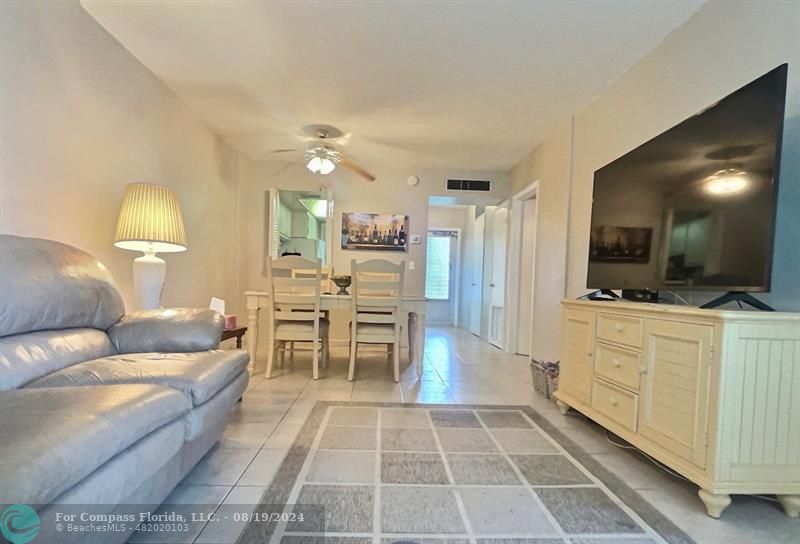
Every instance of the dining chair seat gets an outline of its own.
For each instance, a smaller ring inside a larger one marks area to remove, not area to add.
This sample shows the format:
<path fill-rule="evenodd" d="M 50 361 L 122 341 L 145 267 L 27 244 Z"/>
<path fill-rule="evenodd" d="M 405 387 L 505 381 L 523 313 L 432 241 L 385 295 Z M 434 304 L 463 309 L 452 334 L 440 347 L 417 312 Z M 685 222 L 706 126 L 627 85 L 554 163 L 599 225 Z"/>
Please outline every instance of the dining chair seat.
<path fill-rule="evenodd" d="M 369 342 L 364 337 L 375 337 L 380 339 L 373 340 L 376 343 L 393 343 L 395 334 L 395 324 L 363 323 L 357 323 L 356 332 L 359 342 Z"/>
<path fill-rule="evenodd" d="M 307 334 L 309 339 L 313 339 L 314 327 L 313 321 L 282 321 L 278 320 L 275 326 L 275 331 L 276 339 L 282 339 L 283 336 L 290 334 L 294 335 L 301 334 Z M 319 339 L 327 336 L 330 325 L 329 319 L 321 318 L 319 321 Z"/>

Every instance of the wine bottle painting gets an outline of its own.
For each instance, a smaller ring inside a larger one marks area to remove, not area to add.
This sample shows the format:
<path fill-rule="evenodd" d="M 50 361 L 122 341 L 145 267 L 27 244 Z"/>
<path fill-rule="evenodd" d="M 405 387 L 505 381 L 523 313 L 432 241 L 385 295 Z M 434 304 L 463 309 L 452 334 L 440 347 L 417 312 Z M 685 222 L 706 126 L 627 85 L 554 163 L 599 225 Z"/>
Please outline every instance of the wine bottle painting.
<path fill-rule="evenodd" d="M 346 212 L 342 214 L 341 249 L 356 250 L 398 251 L 407 252 L 408 242 L 409 217 L 405 215 Z"/>

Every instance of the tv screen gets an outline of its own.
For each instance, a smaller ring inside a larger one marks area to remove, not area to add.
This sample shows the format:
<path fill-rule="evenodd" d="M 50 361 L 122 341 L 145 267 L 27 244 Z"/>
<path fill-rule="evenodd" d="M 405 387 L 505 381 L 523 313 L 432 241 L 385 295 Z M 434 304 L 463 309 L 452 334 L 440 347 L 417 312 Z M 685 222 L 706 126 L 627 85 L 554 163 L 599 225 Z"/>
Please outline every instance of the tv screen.
<path fill-rule="evenodd" d="M 694 289 L 710 291 L 768 291 L 770 284 L 779 161 L 784 111 L 787 68 L 784 64 L 595 172 L 587 286 L 592 289 Z"/>

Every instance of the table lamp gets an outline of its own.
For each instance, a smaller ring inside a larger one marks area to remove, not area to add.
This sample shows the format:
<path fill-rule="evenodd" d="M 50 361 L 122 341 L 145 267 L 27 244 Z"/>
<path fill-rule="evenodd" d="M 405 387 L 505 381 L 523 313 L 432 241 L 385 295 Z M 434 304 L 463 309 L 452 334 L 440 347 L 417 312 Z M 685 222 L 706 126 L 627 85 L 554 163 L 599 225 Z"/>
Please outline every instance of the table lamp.
<path fill-rule="evenodd" d="M 133 274 L 136 296 L 140 309 L 146 310 L 159 308 L 166 267 L 166 262 L 155 253 L 183 252 L 187 249 L 186 237 L 181 210 L 175 191 L 166 187 L 149 184 L 135 183 L 127 186 L 119 215 L 114 243 L 116 247 L 145 253 L 133 261 Z"/>

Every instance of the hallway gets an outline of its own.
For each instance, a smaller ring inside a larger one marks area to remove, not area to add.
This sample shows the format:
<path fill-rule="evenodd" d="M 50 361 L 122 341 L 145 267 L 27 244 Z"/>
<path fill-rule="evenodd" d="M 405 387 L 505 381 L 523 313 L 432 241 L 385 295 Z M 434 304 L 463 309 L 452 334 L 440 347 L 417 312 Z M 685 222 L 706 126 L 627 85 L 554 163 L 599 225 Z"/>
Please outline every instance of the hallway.
<path fill-rule="evenodd" d="M 402 402 L 406 403 L 530 405 L 554 426 L 678 525 L 700 544 L 759 544 L 768 541 L 774 543 L 796 543 L 797 523 L 784 515 L 773 503 L 751 497 L 737 496 L 720 521 L 708 517 L 696 495 L 697 488 L 667 474 L 639 454 L 615 446 L 600 427 L 575 412 L 563 417 L 554 404 L 533 390 L 526 357 L 508 354 L 462 329 L 430 327 L 427 331 L 425 361 L 422 377 L 418 381 L 415 368 L 405 363 L 400 383 L 393 383 L 385 352 L 363 357 L 355 383 L 346 381 L 347 355 L 341 348 L 334 349 L 330 367 L 322 372 L 320 381 L 310 380 L 310 361 L 300 355 L 292 368 L 277 369 L 272 380 L 255 375 L 242 403 L 233 410 L 230 422 L 221 441 L 172 494 L 168 502 L 183 504 L 250 504 L 258 501 L 272 480 L 308 415 L 318 400 L 361 402 Z M 195 528 L 196 543 L 234 542 L 237 536 L 229 532 L 241 530 L 234 524 L 209 524 Z M 135 535 L 133 542 L 150 542 L 144 535 Z"/>

